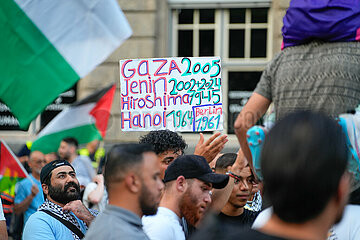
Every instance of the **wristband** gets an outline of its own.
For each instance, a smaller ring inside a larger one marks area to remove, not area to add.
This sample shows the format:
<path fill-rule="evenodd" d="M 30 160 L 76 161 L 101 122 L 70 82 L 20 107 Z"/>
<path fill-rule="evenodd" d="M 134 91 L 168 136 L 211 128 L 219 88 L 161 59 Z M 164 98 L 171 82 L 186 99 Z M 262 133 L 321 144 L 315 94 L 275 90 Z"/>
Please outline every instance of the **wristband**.
<path fill-rule="evenodd" d="M 237 175 L 234 173 L 230 171 L 226 172 L 226 176 L 227 174 L 228 176 L 233 178 L 238 181 L 241 181 L 241 178 Z"/>

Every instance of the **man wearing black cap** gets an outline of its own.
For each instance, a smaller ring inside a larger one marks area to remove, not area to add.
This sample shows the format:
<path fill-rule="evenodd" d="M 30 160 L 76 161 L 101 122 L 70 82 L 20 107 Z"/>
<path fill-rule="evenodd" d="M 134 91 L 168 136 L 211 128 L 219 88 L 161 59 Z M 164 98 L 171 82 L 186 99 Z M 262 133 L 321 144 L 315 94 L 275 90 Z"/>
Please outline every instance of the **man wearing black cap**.
<path fill-rule="evenodd" d="M 94 218 L 96 214 L 88 210 L 79 199 L 80 195 L 80 188 L 74 168 L 67 161 L 61 160 L 55 160 L 44 166 L 40 174 L 40 178 L 45 199 L 45 202 L 39 207 L 37 212 L 32 215 L 27 222 L 24 229 L 23 239 L 54 239 L 69 240 L 82 238 L 90 223 Z"/>
<path fill-rule="evenodd" d="M 165 186 L 164 194 L 160 203 L 156 216 L 148 216 L 143 218 L 144 231 L 146 232 L 150 239 L 172 239 L 177 240 L 186 238 L 186 227 L 183 223 L 182 218 L 184 218 L 188 224 L 195 226 L 199 223 L 211 202 L 211 188 L 222 189 L 228 184 L 228 176 L 220 174 L 213 173 L 204 157 L 195 155 L 186 155 L 178 158 L 166 169 L 164 178 Z"/>

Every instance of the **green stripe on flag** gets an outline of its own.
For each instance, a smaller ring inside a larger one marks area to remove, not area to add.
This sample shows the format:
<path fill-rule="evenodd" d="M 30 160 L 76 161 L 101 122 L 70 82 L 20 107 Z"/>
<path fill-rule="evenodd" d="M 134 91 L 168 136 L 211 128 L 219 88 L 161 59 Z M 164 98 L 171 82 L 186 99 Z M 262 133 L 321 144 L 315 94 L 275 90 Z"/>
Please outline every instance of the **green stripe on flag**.
<path fill-rule="evenodd" d="M 0 38 L 0 100 L 6 103 L 13 113 L 18 118 L 21 129 L 27 129 L 31 121 L 49 104 L 61 93 L 73 86 L 80 77 L 78 75 L 62 56 L 19 7 L 16 3 L 11 0 L 1 0 L 0 9 L 0 27 L 1 31 Z"/>
<path fill-rule="evenodd" d="M 3 176 L 0 181 L 0 192 L 1 192 L 11 189 L 11 187 L 15 186 L 15 184 L 19 181 L 23 179 L 23 178 L 14 177 L 4 176 Z"/>
<path fill-rule="evenodd" d="M 72 128 L 57 132 L 53 133 L 54 134 L 45 135 L 36 140 L 32 145 L 31 151 L 39 150 L 45 154 L 53 152 L 57 152 L 61 140 L 67 137 L 73 137 L 78 140 L 79 144 L 86 143 L 96 139 L 102 140 L 101 134 L 93 123 L 89 125 L 85 125 L 74 128 Z"/>

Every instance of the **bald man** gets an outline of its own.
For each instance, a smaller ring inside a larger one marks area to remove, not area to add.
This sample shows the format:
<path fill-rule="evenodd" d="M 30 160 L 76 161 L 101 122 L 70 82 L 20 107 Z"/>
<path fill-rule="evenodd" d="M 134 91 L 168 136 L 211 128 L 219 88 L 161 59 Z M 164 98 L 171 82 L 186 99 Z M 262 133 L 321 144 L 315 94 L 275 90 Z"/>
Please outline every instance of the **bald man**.
<path fill-rule="evenodd" d="M 39 151 L 31 152 L 29 160 L 29 165 L 32 171 L 28 178 L 25 179 L 18 183 L 18 186 L 15 195 L 15 204 L 14 209 L 16 214 L 24 213 L 24 225 L 30 216 L 30 215 L 36 212 L 38 207 L 44 202 L 44 198 L 40 181 L 40 173 L 44 165 L 46 164 L 45 155 Z"/>

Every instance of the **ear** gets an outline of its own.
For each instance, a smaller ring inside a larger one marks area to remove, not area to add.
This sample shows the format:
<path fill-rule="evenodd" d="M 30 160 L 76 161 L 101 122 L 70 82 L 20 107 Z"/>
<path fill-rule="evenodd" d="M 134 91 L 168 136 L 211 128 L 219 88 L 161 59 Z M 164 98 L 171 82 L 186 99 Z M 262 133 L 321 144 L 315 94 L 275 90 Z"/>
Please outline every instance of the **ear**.
<path fill-rule="evenodd" d="M 77 148 L 76 147 L 71 145 L 70 148 L 72 153 L 77 153 Z"/>
<path fill-rule="evenodd" d="M 125 184 L 129 191 L 133 193 L 138 193 L 140 191 L 141 187 L 141 183 L 139 177 L 133 173 L 132 174 L 131 172 L 127 174 L 124 181 L 125 181 Z"/>
<path fill-rule="evenodd" d="M 42 184 L 42 189 L 44 194 L 48 195 L 48 186 L 46 184 Z"/>
<path fill-rule="evenodd" d="M 176 180 L 176 189 L 180 192 L 185 192 L 187 189 L 188 185 L 184 176 L 179 176 Z"/>

